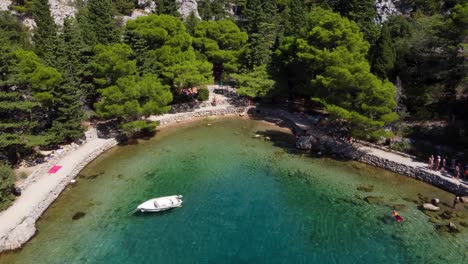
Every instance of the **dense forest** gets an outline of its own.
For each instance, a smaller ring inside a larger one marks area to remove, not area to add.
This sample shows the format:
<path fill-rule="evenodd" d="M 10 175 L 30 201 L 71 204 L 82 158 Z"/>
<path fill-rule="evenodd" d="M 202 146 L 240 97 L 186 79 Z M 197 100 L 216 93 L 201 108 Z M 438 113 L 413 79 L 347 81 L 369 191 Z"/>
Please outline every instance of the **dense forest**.
<path fill-rule="evenodd" d="M 13 165 L 39 148 L 70 142 L 83 136 L 83 120 L 114 120 L 120 124 L 122 134 L 131 135 L 154 130 L 157 124 L 145 121 L 141 117 L 168 112 L 173 102 L 182 100 L 180 94 L 183 89 L 221 82 L 236 85 L 240 94 L 273 104 L 300 101 L 308 108 L 322 109 L 349 129 L 350 135 L 372 141 L 394 136 L 428 136 L 410 124 L 425 122 L 443 123 L 444 132 L 436 141 L 461 147 L 468 145 L 468 87 L 467 82 L 468 2 L 463 0 L 401 0 L 410 13 L 392 16 L 384 22 L 378 22 L 374 0 L 276 0 L 198 1 L 201 20 L 193 13 L 183 19 L 174 0 L 158 0 L 155 13 L 122 23 L 121 16 L 130 14 L 138 2 L 131 0 L 87 0 L 86 4 L 76 1 L 79 9 L 75 17 L 66 18 L 63 25 L 56 25 L 50 13 L 48 0 L 15 0 L 9 10 L 0 14 L 0 159 Z M 32 17 L 38 27 L 28 31 L 21 22 L 26 17 Z"/>

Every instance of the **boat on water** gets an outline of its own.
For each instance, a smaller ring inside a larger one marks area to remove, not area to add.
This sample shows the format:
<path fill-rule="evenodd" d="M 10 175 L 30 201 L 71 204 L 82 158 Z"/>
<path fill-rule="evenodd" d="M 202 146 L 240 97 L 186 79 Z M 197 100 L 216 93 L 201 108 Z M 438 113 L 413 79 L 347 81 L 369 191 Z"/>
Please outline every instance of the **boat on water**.
<path fill-rule="evenodd" d="M 158 212 L 168 210 L 177 207 L 181 207 L 182 205 L 182 195 L 172 195 L 174 196 L 170 196 L 155 198 L 151 199 L 141 204 L 137 207 L 137 211 L 144 212 Z"/>

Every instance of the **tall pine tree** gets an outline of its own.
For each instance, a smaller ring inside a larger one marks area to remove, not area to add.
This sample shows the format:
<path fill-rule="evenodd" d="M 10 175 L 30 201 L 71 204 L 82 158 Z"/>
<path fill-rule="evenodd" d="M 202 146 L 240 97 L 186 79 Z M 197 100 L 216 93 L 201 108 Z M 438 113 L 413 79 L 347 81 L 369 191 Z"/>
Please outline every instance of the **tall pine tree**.
<path fill-rule="evenodd" d="M 82 82 L 82 75 L 87 61 L 83 61 L 82 55 L 87 50 L 83 40 L 81 32 L 75 20 L 71 19 L 65 19 L 60 40 L 60 58 L 58 58 L 59 70 L 62 75 L 64 82 L 60 86 L 55 89 L 55 95 L 57 99 L 55 104 L 54 119 L 51 130 L 56 136 L 59 141 L 64 140 L 68 141 L 82 136 L 84 132 L 80 122 L 83 120 L 82 101 L 82 93 L 79 86 Z"/>
<path fill-rule="evenodd" d="M 118 42 L 120 41 L 120 31 L 114 16 L 115 12 L 111 0 L 89 0 L 86 6 L 86 10 L 83 11 L 83 17 L 81 18 L 81 22 L 87 44 L 94 46 L 94 45 L 99 44 L 104 44 L 106 45 Z"/>
<path fill-rule="evenodd" d="M 163 14 L 170 15 L 176 17 L 180 17 L 180 13 L 178 12 L 179 6 L 179 5 L 176 0 L 156 0 L 155 2 L 157 7 L 156 8 L 156 13 L 159 15 Z"/>
<path fill-rule="evenodd" d="M 53 66 L 56 60 L 56 56 L 55 51 L 57 47 L 57 27 L 52 17 L 50 12 L 50 8 L 48 0 L 33 0 L 32 14 L 37 26 L 34 31 L 33 38 L 36 53 L 42 58 L 47 65 Z"/>
<path fill-rule="evenodd" d="M 372 48 L 371 55 L 372 62 L 371 63 L 372 68 L 372 72 L 382 78 L 388 78 L 390 71 L 393 69 L 396 59 L 395 49 L 394 49 L 389 30 L 387 25 L 383 25 L 381 34 L 374 47 Z"/>

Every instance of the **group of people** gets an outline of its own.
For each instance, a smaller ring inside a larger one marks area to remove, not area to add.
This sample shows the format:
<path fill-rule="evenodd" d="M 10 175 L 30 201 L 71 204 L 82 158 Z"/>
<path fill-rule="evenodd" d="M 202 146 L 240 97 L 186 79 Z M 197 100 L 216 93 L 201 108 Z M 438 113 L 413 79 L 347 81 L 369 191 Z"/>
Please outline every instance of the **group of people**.
<path fill-rule="evenodd" d="M 443 157 L 439 156 L 435 157 L 432 154 L 428 159 L 428 169 L 436 171 L 439 171 L 444 172 L 448 170 L 452 172 L 456 178 L 460 178 L 463 175 L 468 178 L 468 166 L 465 170 L 465 168 L 459 161 L 458 163 L 456 159 L 452 159 L 451 162 L 450 167 L 447 166 L 447 157 Z"/>

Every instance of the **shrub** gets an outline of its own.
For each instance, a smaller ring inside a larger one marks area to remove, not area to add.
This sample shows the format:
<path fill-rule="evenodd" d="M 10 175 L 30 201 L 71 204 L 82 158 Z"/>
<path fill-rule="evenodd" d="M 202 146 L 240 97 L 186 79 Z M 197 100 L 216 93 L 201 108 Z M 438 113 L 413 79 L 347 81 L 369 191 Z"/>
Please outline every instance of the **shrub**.
<path fill-rule="evenodd" d="M 143 120 L 136 120 L 138 121 L 134 121 L 126 123 L 121 126 L 122 132 L 125 136 L 130 137 L 141 135 L 146 135 L 150 134 L 154 132 L 158 124 L 159 123 Z"/>
<path fill-rule="evenodd" d="M 7 165 L 2 163 L 0 163 L 0 210 L 2 210 L 8 207 L 14 199 L 14 197 L 11 191 L 12 186 L 14 182 L 14 173 L 12 169 Z"/>
<path fill-rule="evenodd" d="M 209 99 L 209 90 L 205 87 L 203 87 L 198 90 L 198 94 L 197 99 L 200 101 L 205 101 Z"/>

